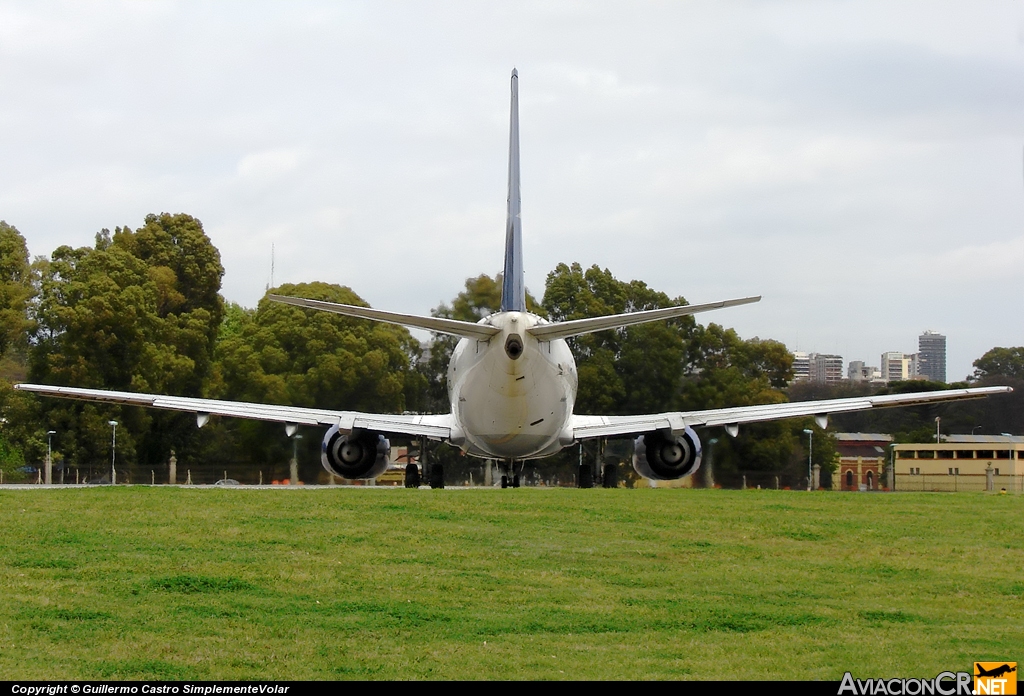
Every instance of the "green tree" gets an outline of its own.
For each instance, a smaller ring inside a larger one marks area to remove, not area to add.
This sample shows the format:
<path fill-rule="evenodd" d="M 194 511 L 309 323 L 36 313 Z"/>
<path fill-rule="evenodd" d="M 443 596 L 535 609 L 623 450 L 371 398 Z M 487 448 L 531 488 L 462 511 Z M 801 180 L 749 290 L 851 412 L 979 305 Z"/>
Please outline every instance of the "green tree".
<path fill-rule="evenodd" d="M 986 378 L 1001 376 L 1014 378 L 1020 380 L 1024 379 L 1024 347 L 1014 347 L 1008 348 L 994 347 L 973 363 L 975 371 L 968 379 L 973 382 L 977 382 Z"/>
<path fill-rule="evenodd" d="M 685 371 L 689 341 L 696 327 L 692 316 L 583 335 L 568 339 L 578 364 L 579 386 L 576 409 L 578 413 L 635 414 L 676 408 L 679 400 L 679 390 Z M 548 274 L 543 305 L 552 321 L 561 321 L 686 304 L 683 298 L 670 299 L 667 295 L 653 290 L 641 281 L 620 282 L 607 270 L 594 266 L 584 271 L 580 264 L 560 264 Z"/>
<path fill-rule="evenodd" d="M 46 428 L 40 416 L 40 401 L 32 395 L 24 392 L 16 392 L 6 380 L 0 380 L 0 467 L 3 471 L 4 481 L 24 480 L 26 475 L 17 471 L 21 467 L 27 465 L 36 466 L 42 462 L 46 449 Z"/>
<path fill-rule="evenodd" d="M 33 347 L 30 356 L 30 378 L 43 383 L 200 397 L 211 368 L 214 345 L 224 305 L 218 293 L 223 272 L 218 253 L 197 220 L 187 215 L 147 215 L 144 226 L 134 231 L 127 227 L 98 233 L 93 247 L 60 247 L 40 266 L 41 280 Z M 69 461 L 81 465 L 108 459 L 111 419 L 119 420 L 118 455 L 125 460 L 164 461 L 172 447 L 183 447 L 194 434 L 188 415 L 47 400 L 43 414 L 51 427 L 60 430 Z"/>
<path fill-rule="evenodd" d="M 780 342 L 755 338 L 743 341 L 734 330 L 715 324 L 700 327 L 691 316 L 581 336 L 570 340 L 577 360 L 580 380 L 576 411 L 583 413 L 635 414 L 671 410 L 697 410 L 783 402 L 787 398 L 781 390 L 792 377 L 793 356 Z M 683 297 L 672 299 L 639 281 L 620 282 L 607 270 L 594 266 L 584 271 L 579 264 L 561 264 L 548 276 L 544 304 L 553 321 L 687 304 Z M 763 423 L 744 426 L 738 438 L 720 438 L 714 455 L 716 470 L 782 470 L 791 465 L 799 444 L 793 423 Z"/>
<path fill-rule="evenodd" d="M 681 387 L 682 409 L 697 410 L 780 403 L 788 400 L 780 387 L 792 377 L 792 354 L 779 342 L 756 338 L 744 340 L 733 330 L 712 323 L 704 327 L 698 326 L 689 344 L 687 375 Z M 794 454 L 799 452 L 799 437 L 803 426 L 797 421 L 769 421 L 744 425 L 736 438 L 720 436 L 714 457 L 716 471 L 721 474 L 749 471 L 801 471 L 794 461 Z"/>
<path fill-rule="evenodd" d="M 703 409 L 776 403 L 788 400 L 782 390 L 792 377 L 793 356 L 784 345 L 776 341 L 756 338 L 744 340 L 734 331 L 713 323 L 703 327 L 697 325 L 688 344 L 686 372 L 687 376 L 681 388 L 685 409 Z"/>
<path fill-rule="evenodd" d="M 6 356 L 12 348 L 24 349 L 27 345 L 27 339 L 31 324 L 27 315 L 28 303 L 34 294 L 31 269 L 25 240 L 16 228 L 0 220 L 0 359 Z"/>
<path fill-rule="evenodd" d="M 419 347 L 408 331 L 400 327 L 277 303 L 264 298 L 253 313 L 233 311 L 227 316 L 235 325 L 227 328 L 217 351 L 222 387 L 218 397 L 260 402 L 351 410 L 399 412 L 405 409 L 406 385 L 405 375 Z M 278 294 L 362 306 L 369 306 L 349 288 L 317 282 L 281 286 L 274 291 Z"/>
<path fill-rule="evenodd" d="M 825 488 L 829 488 L 832 481 L 832 476 L 838 467 L 839 455 L 835 433 L 833 429 L 823 430 L 810 418 L 790 421 L 790 430 L 799 443 L 798 447 L 794 449 L 794 458 L 791 462 L 789 470 L 795 480 L 805 484 L 808 473 L 808 463 L 807 448 L 811 446 L 811 465 L 817 464 L 820 468 L 820 485 Z M 805 430 L 812 430 L 813 443 L 811 443 Z"/>
<path fill-rule="evenodd" d="M 408 393 L 422 393 L 423 387 L 412 367 L 419 353 L 419 344 L 405 328 L 272 302 L 264 297 L 253 312 L 230 304 L 221 327 L 221 339 L 216 350 L 216 366 L 210 386 L 214 398 L 333 409 L 375 412 L 401 412 L 406 409 Z M 280 425 L 236 421 L 225 425 L 237 442 L 245 459 L 255 462 L 285 461 L 289 455 Z M 316 282 L 282 286 L 274 290 L 278 294 L 362 306 L 368 305 L 349 288 Z M 319 449 L 319 435 L 305 439 L 303 446 L 310 453 Z"/>

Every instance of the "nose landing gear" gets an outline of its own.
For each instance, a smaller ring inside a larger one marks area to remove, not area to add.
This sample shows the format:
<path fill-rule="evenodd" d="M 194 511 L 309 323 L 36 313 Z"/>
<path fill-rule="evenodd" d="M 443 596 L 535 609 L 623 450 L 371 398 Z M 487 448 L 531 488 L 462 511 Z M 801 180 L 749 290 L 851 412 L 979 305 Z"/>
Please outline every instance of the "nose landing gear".
<path fill-rule="evenodd" d="M 506 460 L 501 464 L 506 473 L 501 476 L 501 488 L 506 488 L 511 487 L 516 488 L 520 488 L 520 474 L 514 474 L 514 467 L 515 463 L 514 460 Z"/>

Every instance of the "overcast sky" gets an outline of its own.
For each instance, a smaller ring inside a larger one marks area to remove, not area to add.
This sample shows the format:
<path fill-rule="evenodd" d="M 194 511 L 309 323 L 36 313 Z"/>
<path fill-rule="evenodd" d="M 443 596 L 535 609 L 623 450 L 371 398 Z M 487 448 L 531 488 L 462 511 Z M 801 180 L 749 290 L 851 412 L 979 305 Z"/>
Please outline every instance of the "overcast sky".
<path fill-rule="evenodd" d="M 876 366 L 883 350 L 914 351 L 924 328 L 948 335 L 948 379 L 964 378 L 975 359 L 993 346 L 1024 345 L 1021 300 L 1024 247 L 1024 2 L 582 3 L 547 1 L 532 3 L 0 2 L 0 217 L 26 235 L 32 255 L 49 255 L 58 245 L 86 246 L 103 227 L 140 226 L 146 213 L 186 212 L 199 218 L 223 257 L 225 298 L 254 307 L 270 281 L 271 247 L 276 249 L 275 283 L 319 280 L 348 285 L 375 307 L 422 314 L 458 293 L 466 277 L 501 270 L 505 210 L 509 72 L 514 65 L 520 74 L 524 249 L 528 288 L 539 297 L 547 274 L 558 262 L 592 263 L 694 303 L 761 293 L 762 303 L 703 316 L 749 337 L 776 338 L 795 350 L 835 353 Z"/>

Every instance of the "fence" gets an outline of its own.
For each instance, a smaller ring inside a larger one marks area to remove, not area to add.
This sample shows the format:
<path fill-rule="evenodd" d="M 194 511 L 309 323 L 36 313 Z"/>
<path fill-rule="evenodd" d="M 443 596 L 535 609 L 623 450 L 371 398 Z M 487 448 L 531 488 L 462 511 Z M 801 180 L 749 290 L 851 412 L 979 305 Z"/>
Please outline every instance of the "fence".
<path fill-rule="evenodd" d="M 715 483 L 721 488 L 732 489 L 750 488 L 773 489 L 798 489 L 802 490 L 807 488 L 807 477 L 805 473 L 798 474 L 782 471 L 742 471 L 730 472 L 714 470 L 713 474 Z M 694 477 L 697 485 L 701 487 L 704 485 L 704 472 L 698 470 Z"/>
<path fill-rule="evenodd" d="M 963 474 L 959 475 L 937 474 L 920 474 L 914 475 L 901 473 L 896 476 L 896 491 L 926 491 L 949 492 L 986 491 L 986 474 Z M 1007 492 L 1024 493 L 1024 475 L 994 475 L 994 490 L 998 491 L 1005 488 Z"/>
<path fill-rule="evenodd" d="M 275 464 L 226 463 L 200 464 L 178 461 L 176 468 L 176 483 L 181 484 L 209 485 L 226 478 L 246 485 L 267 484 L 283 481 L 290 478 L 290 467 L 288 461 Z M 116 483 L 121 484 L 168 484 L 170 472 L 168 463 L 146 464 L 116 463 Z M 54 483 L 73 484 L 109 484 L 111 480 L 111 466 L 109 462 L 77 467 L 54 465 L 52 479 Z M 42 467 L 27 467 L 22 476 L 5 475 L 4 482 L 33 484 L 43 479 Z M 312 483 L 328 483 L 326 472 L 320 467 L 300 466 L 300 480 Z M 318 480 L 322 474 L 323 481 Z"/>

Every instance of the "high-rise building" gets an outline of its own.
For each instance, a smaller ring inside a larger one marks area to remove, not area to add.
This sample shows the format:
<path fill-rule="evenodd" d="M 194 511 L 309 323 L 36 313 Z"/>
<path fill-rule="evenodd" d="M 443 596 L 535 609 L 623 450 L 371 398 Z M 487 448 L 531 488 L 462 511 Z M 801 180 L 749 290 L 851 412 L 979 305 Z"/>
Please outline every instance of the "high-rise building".
<path fill-rule="evenodd" d="M 946 382 L 946 336 L 926 329 L 919 337 L 919 373 L 931 381 Z"/>
<path fill-rule="evenodd" d="M 841 356 L 828 354 L 810 353 L 795 351 L 794 356 L 793 369 L 794 376 L 793 381 L 808 381 L 822 383 L 837 383 L 843 380 L 843 360 Z"/>
<path fill-rule="evenodd" d="M 861 381 L 866 368 L 864 361 L 850 361 L 848 369 L 848 379 L 852 381 Z"/>
<path fill-rule="evenodd" d="M 881 378 L 887 382 L 908 380 L 914 377 L 914 369 L 916 362 L 911 355 L 907 355 L 901 352 L 886 352 L 881 355 Z"/>
<path fill-rule="evenodd" d="M 877 384 L 882 382 L 881 370 L 877 367 L 872 366 L 868 366 L 862 361 L 850 361 L 848 371 L 848 380 L 855 382 L 865 382 Z"/>
<path fill-rule="evenodd" d="M 793 381 L 808 381 L 810 377 L 809 355 L 806 352 L 796 351 L 793 353 L 794 359 L 792 368 L 794 373 Z"/>
<path fill-rule="evenodd" d="M 809 358 L 809 378 L 812 382 L 825 383 L 831 384 L 840 382 L 843 378 L 843 360 L 842 356 L 827 354 L 810 353 Z"/>

